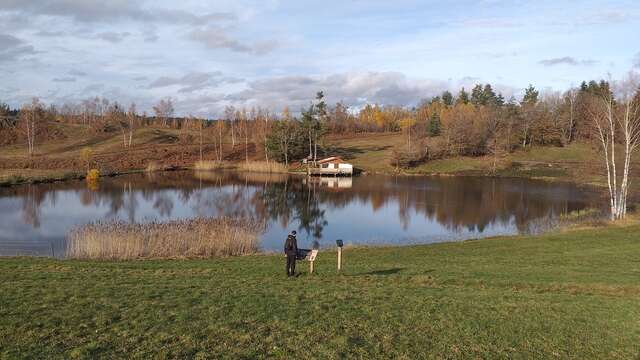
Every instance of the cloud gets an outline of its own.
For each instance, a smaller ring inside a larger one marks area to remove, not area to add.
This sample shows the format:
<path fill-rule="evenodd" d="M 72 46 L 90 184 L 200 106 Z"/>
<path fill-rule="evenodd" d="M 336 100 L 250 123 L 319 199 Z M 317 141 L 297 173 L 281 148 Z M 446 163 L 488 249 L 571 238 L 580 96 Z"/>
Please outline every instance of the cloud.
<path fill-rule="evenodd" d="M 25 55 L 28 55 L 37 53 L 31 45 L 27 45 L 24 41 L 12 35 L 0 34 L 0 62 L 12 61 L 20 58 Z"/>
<path fill-rule="evenodd" d="M 143 40 L 148 43 L 155 42 L 159 39 L 159 37 L 156 33 L 152 32 L 146 32 L 142 35 L 144 36 Z"/>
<path fill-rule="evenodd" d="M 598 25 L 619 24 L 627 21 L 634 18 L 634 16 L 628 12 L 615 10 L 610 10 L 608 11 L 601 11 L 582 18 L 578 21 L 578 24 L 585 25 Z"/>
<path fill-rule="evenodd" d="M 100 92 L 104 90 L 105 86 L 104 84 L 100 84 L 96 83 L 96 84 L 89 85 L 85 87 L 82 91 L 82 93 L 95 93 Z"/>
<path fill-rule="evenodd" d="M 85 76 L 89 75 L 87 73 L 76 69 L 73 69 L 69 71 L 68 74 L 74 76 Z"/>
<path fill-rule="evenodd" d="M 65 35 L 65 33 L 61 31 L 49 31 L 41 30 L 35 33 L 36 36 L 47 37 L 60 37 Z"/>
<path fill-rule="evenodd" d="M 72 77 L 63 77 L 61 78 L 53 78 L 52 82 L 75 82 L 76 80 L 76 78 Z"/>
<path fill-rule="evenodd" d="M 235 14 L 216 12 L 199 15 L 180 10 L 155 8 L 148 9 L 142 7 L 140 1 L 120 0 L 106 0 L 100 1 L 99 5 L 92 1 L 80 0 L 3 0 L 2 5 L 3 9 L 15 11 L 25 14 L 53 16 L 70 18 L 78 22 L 103 22 L 121 20 L 123 19 L 148 22 L 178 23 L 199 25 L 213 21 L 236 20 Z"/>
<path fill-rule="evenodd" d="M 640 52 L 638 52 L 635 56 L 634 60 L 633 61 L 633 67 L 636 68 L 640 69 Z"/>
<path fill-rule="evenodd" d="M 538 63 L 547 66 L 565 65 L 576 66 L 582 66 L 580 65 L 589 66 L 594 65 L 598 63 L 597 61 L 593 60 L 578 60 L 574 58 L 569 56 L 564 56 L 566 57 L 553 58 L 540 60 Z"/>
<path fill-rule="evenodd" d="M 289 106 L 293 111 L 306 107 L 318 91 L 324 91 L 330 103 L 341 101 L 348 105 L 357 107 L 369 103 L 373 103 L 389 105 L 415 105 L 423 98 L 434 96 L 449 87 L 449 83 L 445 81 L 424 79 L 411 79 L 399 72 L 355 72 L 330 75 L 325 77 L 295 76 L 288 76 L 265 79 L 250 82 L 247 89 L 228 95 L 225 99 L 240 106 L 263 106 L 279 111 L 285 106 Z"/>
<path fill-rule="evenodd" d="M 148 79 L 148 77 L 144 76 L 138 76 L 131 78 L 135 81 L 143 81 Z"/>
<path fill-rule="evenodd" d="M 115 32 L 104 32 L 96 34 L 96 38 L 113 43 L 117 43 L 123 41 L 124 38 L 129 36 L 132 35 L 128 32 L 123 32 L 119 33 Z"/>
<path fill-rule="evenodd" d="M 221 72 L 204 73 L 200 72 L 193 72 L 180 77 L 170 77 L 164 76 L 157 79 L 148 85 L 149 89 L 166 87 L 171 86 L 179 86 L 180 88 L 177 92 L 184 93 L 188 93 L 203 89 L 217 86 L 223 83 L 235 83 L 243 80 L 231 77 L 223 76 Z"/>
<path fill-rule="evenodd" d="M 278 42 L 274 40 L 268 41 L 258 42 L 251 44 L 246 44 L 231 38 L 227 35 L 225 31 L 219 28 L 207 28 L 205 29 L 196 29 L 190 32 L 189 37 L 192 40 L 203 43 L 207 47 L 211 49 L 227 49 L 235 52 L 246 53 L 251 53 L 257 55 L 267 54 L 279 46 Z"/>

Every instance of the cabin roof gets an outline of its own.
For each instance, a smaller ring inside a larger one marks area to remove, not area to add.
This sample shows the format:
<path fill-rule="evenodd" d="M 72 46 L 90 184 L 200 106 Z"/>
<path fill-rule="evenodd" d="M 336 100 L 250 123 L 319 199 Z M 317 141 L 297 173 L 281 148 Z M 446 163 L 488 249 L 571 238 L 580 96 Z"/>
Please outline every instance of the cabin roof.
<path fill-rule="evenodd" d="M 323 159 L 317 161 L 318 164 L 329 163 L 345 163 L 345 161 L 341 158 L 337 156 L 332 156 L 334 157 L 330 157 Z"/>

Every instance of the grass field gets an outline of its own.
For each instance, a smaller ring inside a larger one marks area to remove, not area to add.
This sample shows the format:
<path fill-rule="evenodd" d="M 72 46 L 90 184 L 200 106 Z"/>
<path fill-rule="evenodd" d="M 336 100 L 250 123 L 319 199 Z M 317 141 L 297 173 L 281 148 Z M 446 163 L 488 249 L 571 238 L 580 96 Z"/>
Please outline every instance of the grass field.
<path fill-rule="evenodd" d="M 345 249 L 344 273 L 335 273 L 335 252 L 321 251 L 317 265 L 318 275 L 307 275 L 307 264 L 298 264 L 301 275 L 293 280 L 285 278 L 283 257 L 262 255 L 208 260 L 104 262 L 17 258 L 0 260 L 0 358 L 366 358 L 518 358 L 631 359 L 640 357 L 640 225 L 630 225 L 551 234 L 538 237 L 512 237 L 425 246 Z"/>

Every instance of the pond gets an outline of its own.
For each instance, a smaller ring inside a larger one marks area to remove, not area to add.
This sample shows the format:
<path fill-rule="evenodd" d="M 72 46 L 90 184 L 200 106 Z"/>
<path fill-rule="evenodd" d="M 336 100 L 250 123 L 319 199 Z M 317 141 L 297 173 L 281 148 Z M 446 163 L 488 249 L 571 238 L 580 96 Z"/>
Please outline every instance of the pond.
<path fill-rule="evenodd" d="M 299 176 L 225 172 L 189 172 L 185 171 L 128 175 L 101 179 L 97 187 L 78 181 L 0 188 L 0 256 L 28 255 L 64 257 L 66 234 L 72 227 L 97 220 L 114 219 L 136 222 L 207 216 L 253 217 L 267 222 L 267 229 L 261 236 L 261 246 L 264 251 L 280 251 L 287 232 L 297 230 L 300 247 L 333 246 L 336 239 L 343 239 L 345 244 L 372 245 L 390 244 L 395 245 L 432 243 L 539 231 L 562 214 L 590 207 L 600 207 L 602 200 L 597 192 L 568 183 L 555 183 L 523 179 L 476 177 L 398 177 L 373 175 L 350 178 L 310 178 Z"/>

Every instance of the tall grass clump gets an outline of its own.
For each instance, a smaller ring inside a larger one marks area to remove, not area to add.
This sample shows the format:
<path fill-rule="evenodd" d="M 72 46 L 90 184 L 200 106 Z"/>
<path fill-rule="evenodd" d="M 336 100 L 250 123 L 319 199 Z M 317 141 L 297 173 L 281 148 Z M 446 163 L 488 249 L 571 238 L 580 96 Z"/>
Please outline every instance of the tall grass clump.
<path fill-rule="evenodd" d="M 150 161 L 145 169 L 146 172 L 152 172 L 161 171 L 162 169 L 162 167 L 158 162 L 154 161 Z"/>
<path fill-rule="evenodd" d="M 228 162 L 224 161 L 212 160 L 199 160 L 194 165 L 194 170 L 205 171 L 228 169 L 233 168 L 233 165 Z"/>
<path fill-rule="evenodd" d="M 177 258 L 201 258 L 235 256 L 256 253 L 259 249 L 259 235 L 264 228 L 263 223 L 247 218 L 201 218 L 134 224 L 119 221 L 110 221 L 90 223 L 71 230 L 67 238 L 67 257 L 78 259 L 98 259 L 121 260 Z"/>
<path fill-rule="evenodd" d="M 238 165 L 238 170 L 241 171 L 252 172 L 275 173 L 287 173 L 288 171 L 287 167 L 280 163 L 273 161 L 269 162 L 263 161 L 253 161 L 249 162 L 243 162 Z"/>

